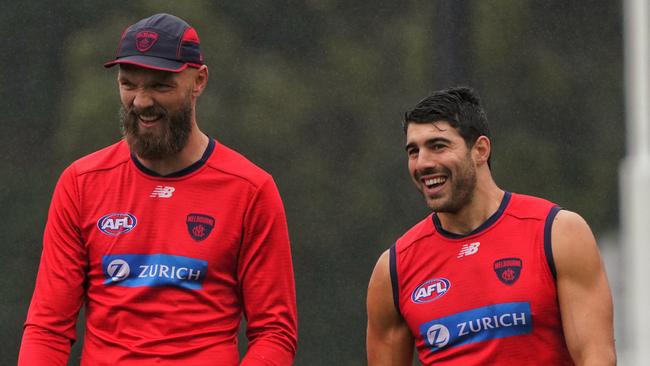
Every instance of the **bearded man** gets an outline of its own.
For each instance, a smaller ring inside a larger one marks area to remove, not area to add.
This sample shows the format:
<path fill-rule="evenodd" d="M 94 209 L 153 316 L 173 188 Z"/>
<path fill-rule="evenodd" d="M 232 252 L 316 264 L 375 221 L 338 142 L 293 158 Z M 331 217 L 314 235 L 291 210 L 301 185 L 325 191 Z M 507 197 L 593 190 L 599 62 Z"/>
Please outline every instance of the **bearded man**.
<path fill-rule="evenodd" d="M 272 177 L 239 154 L 201 132 L 196 120 L 196 102 L 208 83 L 208 67 L 204 64 L 197 32 L 183 20 L 168 14 L 155 14 L 128 27 L 122 35 L 115 58 L 104 66 L 119 65 L 118 77 L 123 140 L 76 161 L 63 172 L 54 191 L 44 235 L 42 255 L 33 296 L 24 329 L 19 358 L 19 366 L 63 365 L 67 363 L 80 307 L 85 306 L 86 323 L 81 365 L 286 365 L 290 365 L 295 357 L 297 338 L 295 291 L 288 231 L 282 202 Z M 246 317 L 247 352 L 240 361 L 237 342 L 242 315 Z"/>

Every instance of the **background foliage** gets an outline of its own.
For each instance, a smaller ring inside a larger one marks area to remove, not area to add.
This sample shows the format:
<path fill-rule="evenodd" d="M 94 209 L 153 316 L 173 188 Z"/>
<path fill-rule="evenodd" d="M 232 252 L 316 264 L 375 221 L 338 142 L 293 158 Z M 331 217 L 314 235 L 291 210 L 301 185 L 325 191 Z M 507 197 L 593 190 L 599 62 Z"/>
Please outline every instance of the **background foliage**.
<path fill-rule="evenodd" d="M 493 171 L 500 186 L 507 190 L 543 196 L 585 216 L 598 236 L 616 229 L 618 214 L 617 181 L 619 162 L 624 152 L 621 10 L 620 1 L 521 1 L 387 0 L 363 2 L 333 0 L 104 2 L 94 1 L 3 2 L 0 17 L 5 52 L 0 61 L 0 96 L 5 134 L 0 135 L 0 185 L 2 262 L 0 326 L 3 330 L 0 364 L 15 364 L 41 250 L 41 237 L 51 193 L 61 169 L 79 157 L 118 140 L 118 97 L 114 69 L 106 70 L 100 65 L 111 58 L 123 28 L 153 13 L 168 12 L 184 18 L 198 30 L 211 75 L 208 89 L 199 102 L 198 122 L 207 133 L 244 154 L 275 176 L 286 207 L 291 234 L 298 293 L 300 340 L 296 365 L 360 365 L 365 363 L 365 291 L 375 260 L 400 234 L 429 213 L 408 179 L 400 121 L 403 113 L 433 90 L 461 84 L 474 86 L 481 94 L 494 135 Z M 70 364 L 78 364 L 79 348 L 77 344 Z"/>

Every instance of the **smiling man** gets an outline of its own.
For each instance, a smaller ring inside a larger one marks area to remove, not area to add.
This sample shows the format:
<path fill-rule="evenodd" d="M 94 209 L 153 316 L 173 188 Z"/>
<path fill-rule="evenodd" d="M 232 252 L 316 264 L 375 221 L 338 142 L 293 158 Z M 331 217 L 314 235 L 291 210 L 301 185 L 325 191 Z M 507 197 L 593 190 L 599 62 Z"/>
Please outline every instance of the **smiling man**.
<path fill-rule="evenodd" d="M 45 230 L 42 255 L 35 289 L 25 325 L 19 358 L 19 366 L 66 365 L 80 308 L 85 304 L 86 324 L 81 365 L 239 365 L 291 365 L 296 351 L 297 327 L 294 282 L 288 232 L 282 202 L 272 177 L 231 149 L 202 133 L 196 121 L 195 104 L 208 83 L 208 68 L 203 62 L 198 35 L 185 21 L 169 14 L 156 14 L 125 29 L 114 59 L 104 66 L 120 65 L 117 78 L 121 102 L 121 123 L 124 140 L 74 162 L 62 174 L 54 192 Z M 240 361 L 236 338 L 244 315 L 249 342 L 246 354 Z"/>
<path fill-rule="evenodd" d="M 414 345 L 422 365 L 614 365 L 616 360 L 613 336 L 612 300 L 601 258 L 592 231 L 580 216 L 543 199 L 504 191 L 493 180 L 490 167 L 491 141 L 486 117 L 477 95 L 470 88 L 452 88 L 434 93 L 406 114 L 404 125 L 409 174 L 433 213 L 412 228 L 379 258 L 369 284 L 367 302 L 368 319 L 367 348 L 369 365 L 411 365 Z"/>

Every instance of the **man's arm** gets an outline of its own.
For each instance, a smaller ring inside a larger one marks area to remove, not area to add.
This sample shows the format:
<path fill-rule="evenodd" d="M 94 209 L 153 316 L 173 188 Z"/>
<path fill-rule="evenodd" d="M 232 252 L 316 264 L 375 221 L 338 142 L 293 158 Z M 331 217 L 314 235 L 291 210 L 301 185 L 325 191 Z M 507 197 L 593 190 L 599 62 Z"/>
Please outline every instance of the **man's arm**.
<path fill-rule="evenodd" d="M 85 248 L 82 243 L 77 225 L 78 213 L 76 205 L 78 195 L 76 189 L 72 168 L 68 168 L 62 175 L 55 189 L 49 211 L 43 241 L 43 249 L 34 292 L 25 324 L 18 362 L 18 366 L 50 366 L 65 365 L 68 359 L 71 345 L 75 340 L 75 327 L 78 314 L 83 302 L 86 259 Z"/>
<path fill-rule="evenodd" d="M 552 244 L 553 256 L 557 271 L 557 289 L 564 333 L 569 351 L 576 365 L 615 365 L 616 359 L 613 331 L 613 308 L 611 295 L 604 268 L 595 239 L 587 223 L 578 214 L 567 211 L 560 211 L 555 218 L 552 228 Z"/>
<path fill-rule="evenodd" d="M 390 365 L 399 366 L 412 364 L 414 341 L 410 330 L 402 317 L 396 310 L 392 295 L 392 288 L 389 269 L 389 251 L 385 251 L 378 260 L 371 277 L 368 288 L 367 305 L 368 322 L 367 329 L 367 353 L 369 366 L 386 366 Z"/>
<path fill-rule="evenodd" d="M 249 340 L 248 350 L 242 361 L 242 366 L 254 366 L 263 365 L 282 366 L 292 364 L 296 352 L 297 340 L 297 322 L 295 288 L 289 238 L 284 209 L 278 191 L 273 181 L 270 177 L 257 191 L 250 204 L 245 220 L 245 232 L 238 264 L 238 277 L 240 282 L 244 311 L 247 321 L 246 334 Z"/>

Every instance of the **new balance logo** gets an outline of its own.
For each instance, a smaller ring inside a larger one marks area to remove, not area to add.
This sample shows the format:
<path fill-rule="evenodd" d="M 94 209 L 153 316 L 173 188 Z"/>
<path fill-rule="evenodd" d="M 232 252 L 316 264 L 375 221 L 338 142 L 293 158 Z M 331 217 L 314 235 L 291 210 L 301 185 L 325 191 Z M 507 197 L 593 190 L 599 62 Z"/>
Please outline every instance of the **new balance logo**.
<path fill-rule="evenodd" d="M 464 244 L 461 249 L 457 257 L 458 258 L 459 258 L 471 255 L 477 253 L 480 245 L 480 242 L 473 242 L 475 243 Z"/>
<path fill-rule="evenodd" d="M 170 186 L 162 186 L 158 185 L 160 186 L 156 186 L 150 196 L 151 197 L 156 198 L 154 197 L 163 198 L 170 198 L 175 190 L 175 188 Z"/>

